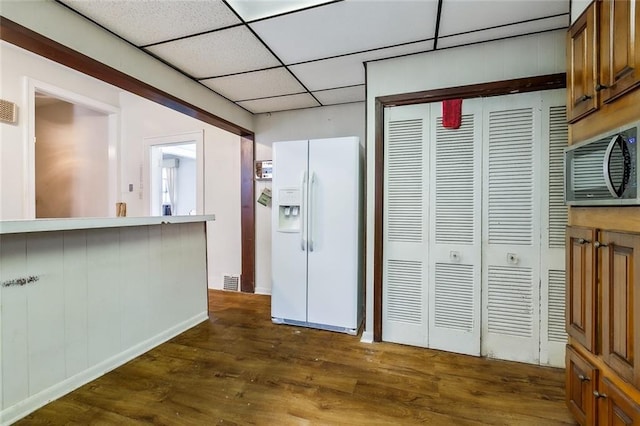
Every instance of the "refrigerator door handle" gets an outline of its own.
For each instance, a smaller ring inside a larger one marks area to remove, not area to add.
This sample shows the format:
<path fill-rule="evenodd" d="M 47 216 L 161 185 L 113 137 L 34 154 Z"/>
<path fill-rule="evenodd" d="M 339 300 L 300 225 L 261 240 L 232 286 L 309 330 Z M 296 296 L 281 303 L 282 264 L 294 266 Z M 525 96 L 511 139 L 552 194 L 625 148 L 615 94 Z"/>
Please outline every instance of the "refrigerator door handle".
<path fill-rule="evenodd" d="M 309 202 L 308 225 L 308 233 L 309 251 L 312 252 L 314 251 L 314 242 L 313 238 L 314 234 L 314 223 L 313 219 L 314 215 L 314 186 L 316 178 L 315 172 L 312 172 L 309 187 Z"/>
<path fill-rule="evenodd" d="M 305 219 L 306 213 L 306 197 L 307 175 L 306 171 L 302 173 L 301 186 L 301 209 L 300 213 L 301 227 L 301 231 L 300 233 L 301 237 L 300 242 L 302 251 L 306 251 L 306 239 L 305 241 L 306 229 L 305 230 L 306 223 Z"/>

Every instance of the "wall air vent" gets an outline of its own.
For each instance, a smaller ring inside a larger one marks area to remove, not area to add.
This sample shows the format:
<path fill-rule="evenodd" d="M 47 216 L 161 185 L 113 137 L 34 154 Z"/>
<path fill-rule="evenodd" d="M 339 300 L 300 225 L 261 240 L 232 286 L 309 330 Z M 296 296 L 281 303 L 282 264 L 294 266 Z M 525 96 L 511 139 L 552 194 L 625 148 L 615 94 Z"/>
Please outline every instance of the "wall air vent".
<path fill-rule="evenodd" d="M 12 123 L 12 124 L 17 122 L 17 106 L 15 103 L 0 99 L 0 121 L 3 122 Z"/>
<path fill-rule="evenodd" d="M 238 275 L 225 274 L 224 276 L 223 274 L 223 288 L 224 290 L 235 291 L 239 291 L 240 287 L 240 276 Z"/>

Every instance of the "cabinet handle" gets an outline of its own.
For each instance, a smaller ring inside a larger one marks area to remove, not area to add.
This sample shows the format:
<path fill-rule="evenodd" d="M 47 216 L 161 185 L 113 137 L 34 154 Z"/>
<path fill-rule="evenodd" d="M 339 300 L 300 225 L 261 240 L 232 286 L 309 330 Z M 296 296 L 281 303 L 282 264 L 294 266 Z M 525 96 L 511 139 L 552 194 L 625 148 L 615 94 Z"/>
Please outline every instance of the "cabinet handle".
<path fill-rule="evenodd" d="M 579 103 L 580 103 L 588 100 L 592 98 L 592 96 L 588 95 L 584 95 L 577 99 L 578 104 Z"/>
<path fill-rule="evenodd" d="M 596 398 L 607 398 L 607 396 L 608 395 L 604 394 L 599 393 L 596 389 L 595 391 L 594 389 L 593 394 Z"/>
<path fill-rule="evenodd" d="M 583 238 L 580 238 L 577 240 L 578 244 L 583 244 L 590 243 L 590 241 Z"/>
<path fill-rule="evenodd" d="M 591 381 L 589 380 L 591 379 L 583 375 L 579 375 L 578 377 L 580 381 L 585 382 Z"/>
<path fill-rule="evenodd" d="M 595 241 L 594 243 L 594 247 L 596 248 L 607 247 L 607 244 L 599 242 L 600 241 Z"/>
<path fill-rule="evenodd" d="M 595 86 L 595 90 L 599 92 L 610 87 L 599 83 Z"/>

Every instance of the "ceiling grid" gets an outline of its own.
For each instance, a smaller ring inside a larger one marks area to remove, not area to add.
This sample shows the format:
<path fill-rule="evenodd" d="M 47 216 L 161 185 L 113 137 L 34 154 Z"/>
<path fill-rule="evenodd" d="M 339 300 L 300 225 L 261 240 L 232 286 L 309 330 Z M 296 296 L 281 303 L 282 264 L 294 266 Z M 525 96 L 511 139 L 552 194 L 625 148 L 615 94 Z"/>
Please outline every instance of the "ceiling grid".
<path fill-rule="evenodd" d="M 566 28 L 570 20 L 570 0 L 564 0 L 280 0 L 92 0 L 55 0 L 250 112 L 261 113 L 365 101 L 365 78 L 364 65 L 368 62 Z"/>

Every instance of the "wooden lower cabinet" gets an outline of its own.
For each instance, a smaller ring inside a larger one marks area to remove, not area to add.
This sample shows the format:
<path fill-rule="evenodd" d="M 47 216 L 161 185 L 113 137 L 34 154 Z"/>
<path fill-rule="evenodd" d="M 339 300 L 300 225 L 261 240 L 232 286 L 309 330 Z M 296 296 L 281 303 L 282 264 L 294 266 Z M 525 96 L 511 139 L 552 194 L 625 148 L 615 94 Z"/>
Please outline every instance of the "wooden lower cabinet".
<path fill-rule="evenodd" d="M 595 404 L 594 393 L 597 382 L 597 369 L 575 351 L 571 346 L 567 345 L 566 354 L 566 396 L 567 406 L 577 421 L 582 425 L 593 425 L 595 417 Z"/>
<path fill-rule="evenodd" d="M 599 383 L 595 396 L 597 400 L 598 420 L 598 425 L 609 425 L 613 426 L 632 425 L 640 425 L 640 405 L 634 401 L 611 381 L 607 378 L 603 378 Z"/>
<path fill-rule="evenodd" d="M 640 406 L 636 400 L 615 384 L 621 380 L 605 366 L 605 373 L 590 361 L 591 355 L 582 356 L 573 346 L 567 344 L 566 357 L 566 396 L 567 406 L 578 423 L 584 426 L 605 426 L 640 425 Z"/>
<path fill-rule="evenodd" d="M 579 424 L 586 426 L 640 425 L 640 233 L 610 231 L 579 227 L 567 227 L 567 295 L 566 303 L 567 329 L 570 339 L 566 352 L 566 396 L 567 406 Z"/>

